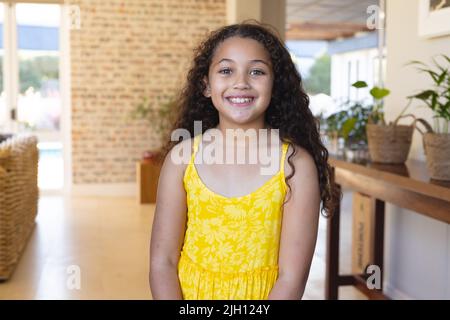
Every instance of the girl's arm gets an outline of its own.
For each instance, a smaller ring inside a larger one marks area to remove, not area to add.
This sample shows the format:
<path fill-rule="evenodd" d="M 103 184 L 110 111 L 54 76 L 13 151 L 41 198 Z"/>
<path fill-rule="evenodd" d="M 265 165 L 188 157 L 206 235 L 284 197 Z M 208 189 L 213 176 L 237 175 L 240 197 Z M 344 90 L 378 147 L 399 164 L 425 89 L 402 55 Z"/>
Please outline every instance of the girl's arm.
<path fill-rule="evenodd" d="M 291 195 L 288 195 L 289 199 L 284 208 L 280 243 L 279 262 L 279 276 L 268 298 L 271 299 L 301 299 L 303 295 L 307 280 L 314 252 L 317 236 L 320 205 L 320 193 L 317 170 L 313 158 L 303 149 L 296 146 L 297 154 L 291 158 L 296 170 L 294 175 L 288 182 L 291 187 Z M 286 177 L 292 171 L 286 161 L 285 167 L 286 169 Z"/>
<path fill-rule="evenodd" d="M 150 285 L 153 299 L 182 299 L 182 294 L 178 278 L 177 267 L 184 238 L 186 219 L 186 195 L 183 183 L 183 176 L 186 165 L 173 163 L 171 156 L 173 149 L 166 157 L 162 166 L 158 186 L 155 214 L 152 231 L 150 254 Z"/>

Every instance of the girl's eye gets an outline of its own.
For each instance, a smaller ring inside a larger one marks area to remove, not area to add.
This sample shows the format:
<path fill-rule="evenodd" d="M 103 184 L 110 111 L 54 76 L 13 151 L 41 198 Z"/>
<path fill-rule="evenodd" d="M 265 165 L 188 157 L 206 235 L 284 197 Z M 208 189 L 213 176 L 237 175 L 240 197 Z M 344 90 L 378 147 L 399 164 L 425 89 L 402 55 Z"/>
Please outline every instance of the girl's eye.
<path fill-rule="evenodd" d="M 257 69 L 253 70 L 251 72 L 252 75 L 264 75 L 265 73 L 264 71 Z"/>
<path fill-rule="evenodd" d="M 220 69 L 219 72 L 221 74 L 229 74 L 231 73 L 231 69 L 227 68 L 223 68 L 225 69 Z"/>

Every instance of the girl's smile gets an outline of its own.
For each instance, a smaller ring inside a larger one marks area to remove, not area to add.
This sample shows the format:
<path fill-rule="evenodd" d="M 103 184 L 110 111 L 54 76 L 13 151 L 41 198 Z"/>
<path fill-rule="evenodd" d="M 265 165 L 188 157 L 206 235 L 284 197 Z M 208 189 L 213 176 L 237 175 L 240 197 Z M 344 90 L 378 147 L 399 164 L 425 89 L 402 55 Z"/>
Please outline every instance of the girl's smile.
<path fill-rule="evenodd" d="M 255 98 L 254 96 L 244 95 L 234 95 L 226 97 L 226 100 L 234 107 L 247 107 L 253 105 L 253 100 L 254 102 Z"/>

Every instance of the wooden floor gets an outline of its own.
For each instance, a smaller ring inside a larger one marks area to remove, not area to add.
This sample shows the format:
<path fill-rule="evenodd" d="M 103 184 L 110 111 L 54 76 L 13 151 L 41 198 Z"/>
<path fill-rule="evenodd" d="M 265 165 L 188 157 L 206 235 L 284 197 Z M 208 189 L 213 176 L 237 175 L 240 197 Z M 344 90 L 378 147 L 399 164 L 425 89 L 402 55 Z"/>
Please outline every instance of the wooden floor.
<path fill-rule="evenodd" d="M 151 299 L 148 280 L 149 241 L 154 209 L 154 205 L 138 205 L 135 198 L 103 198 L 48 196 L 41 196 L 36 226 L 19 264 L 10 280 L 0 284 L 0 299 Z M 304 299 L 324 299 L 325 218 L 321 218 L 318 243 Z M 351 221 L 346 213 L 342 222 L 342 246 L 347 248 L 343 249 L 341 271 L 346 272 L 350 270 L 350 240 Z M 340 299 L 364 299 L 363 295 L 351 287 L 340 288 Z M 73 279 L 80 270 L 80 289 L 69 287 L 76 283 Z M 351 207 L 351 195 L 345 195 L 343 208 Z"/>

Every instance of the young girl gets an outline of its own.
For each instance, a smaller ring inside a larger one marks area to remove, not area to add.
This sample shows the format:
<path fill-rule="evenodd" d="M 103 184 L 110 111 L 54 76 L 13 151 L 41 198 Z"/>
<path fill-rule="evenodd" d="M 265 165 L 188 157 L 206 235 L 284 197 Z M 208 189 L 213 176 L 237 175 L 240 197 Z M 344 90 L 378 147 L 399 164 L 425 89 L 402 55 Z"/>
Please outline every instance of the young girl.
<path fill-rule="evenodd" d="M 321 142 L 317 123 L 310 110 L 308 97 L 303 90 L 300 76 L 282 42 L 265 26 L 255 23 L 243 23 L 224 27 L 214 32 L 197 50 L 193 65 L 188 74 L 187 83 L 180 97 L 180 116 L 174 128 L 186 129 L 191 137 L 180 142 L 170 142 L 160 175 L 151 244 L 150 285 L 154 299 L 298 299 L 302 297 L 307 280 L 316 242 L 320 204 L 325 215 L 331 214 L 339 195 L 332 180 L 327 151 Z M 201 151 L 212 145 L 225 154 L 242 151 L 249 153 L 262 151 L 277 154 L 276 172 L 270 176 L 261 174 L 262 162 L 223 164 L 201 162 Z M 247 147 L 243 135 L 235 135 L 231 142 L 227 139 L 206 139 L 212 131 L 225 134 L 238 129 L 246 131 L 267 129 L 268 139 L 258 139 L 254 147 Z M 180 163 L 173 160 L 178 148 L 187 147 L 189 151 L 188 163 Z M 194 121 L 201 121 L 202 133 L 194 136 Z"/>

